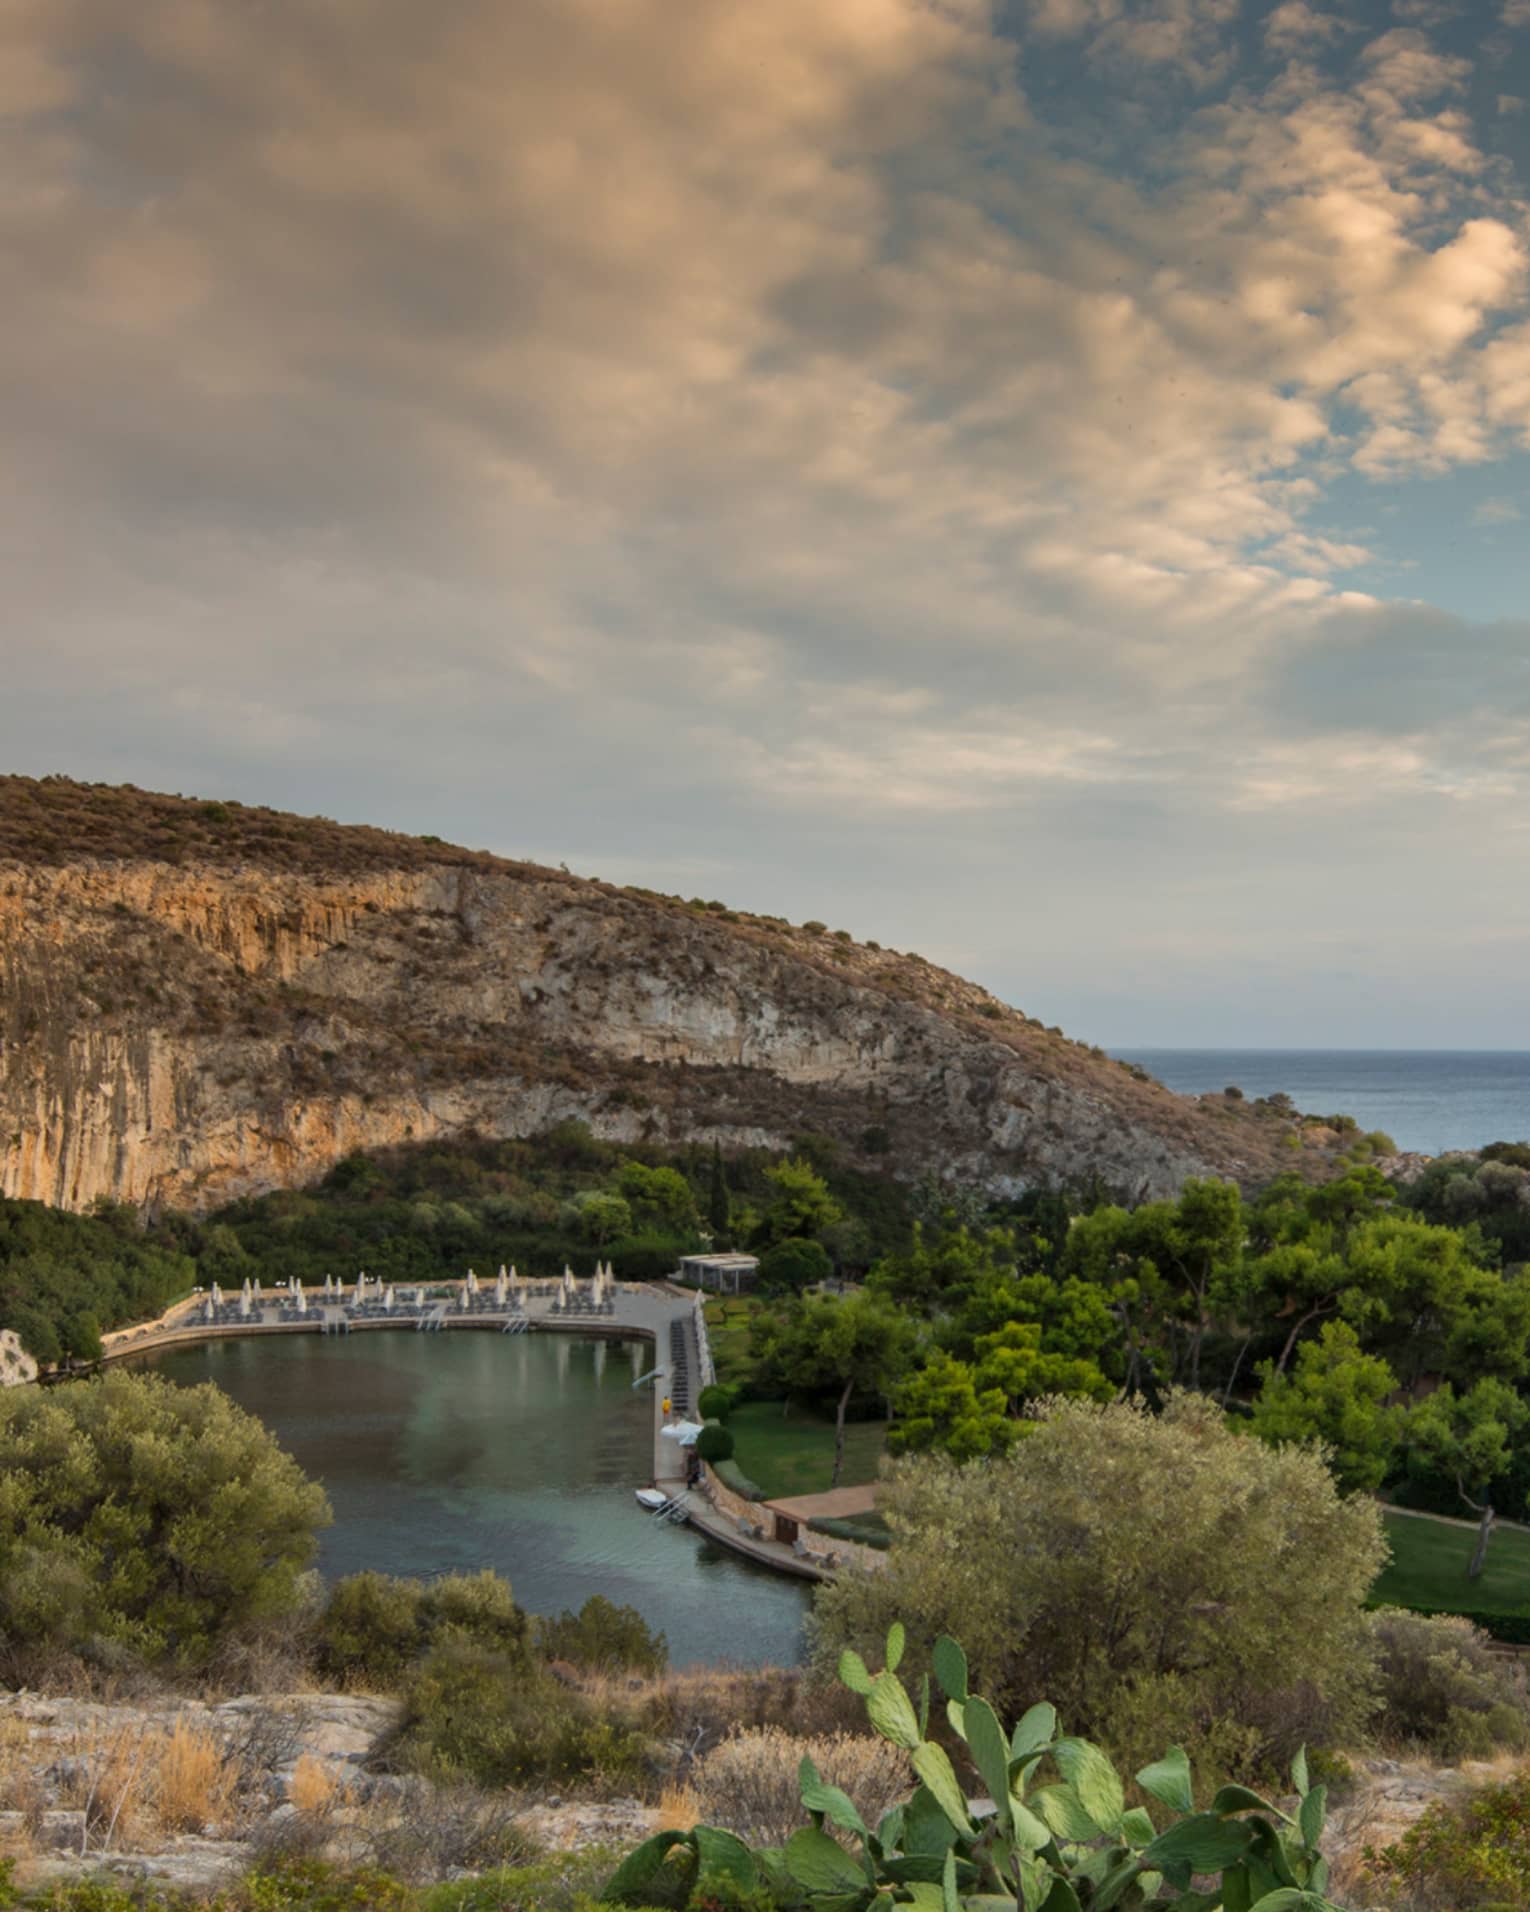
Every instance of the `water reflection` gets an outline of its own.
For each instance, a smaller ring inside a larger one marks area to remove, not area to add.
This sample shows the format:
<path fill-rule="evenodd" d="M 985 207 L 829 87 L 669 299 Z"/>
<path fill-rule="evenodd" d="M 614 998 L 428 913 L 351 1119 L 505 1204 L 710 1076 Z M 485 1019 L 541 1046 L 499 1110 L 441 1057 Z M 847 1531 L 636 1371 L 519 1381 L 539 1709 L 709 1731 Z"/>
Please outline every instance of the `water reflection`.
<path fill-rule="evenodd" d="M 768 1573 L 679 1529 L 658 1526 L 636 1506 L 631 1490 L 651 1477 L 650 1393 L 630 1384 L 652 1361 L 646 1342 L 615 1344 L 569 1336 L 388 1331 L 332 1339 L 315 1335 L 221 1341 L 148 1358 L 157 1369 L 182 1384 L 212 1379 L 268 1425 L 308 1473 L 325 1483 L 336 1517 L 322 1543 L 320 1567 L 331 1578 L 367 1567 L 413 1576 L 490 1567 L 508 1576 L 520 1601 L 533 1611 L 558 1612 L 596 1593 L 637 1608 L 669 1637 L 673 1663 L 791 1663 L 799 1658 L 809 1591 L 803 1584 Z"/>

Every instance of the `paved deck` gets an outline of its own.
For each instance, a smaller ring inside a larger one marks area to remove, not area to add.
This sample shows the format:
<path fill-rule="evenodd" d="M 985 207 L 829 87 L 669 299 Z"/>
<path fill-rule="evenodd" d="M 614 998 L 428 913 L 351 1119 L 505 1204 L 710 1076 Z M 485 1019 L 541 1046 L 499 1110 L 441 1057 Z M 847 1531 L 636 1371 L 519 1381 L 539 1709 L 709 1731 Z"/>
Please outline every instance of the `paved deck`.
<path fill-rule="evenodd" d="M 855 1517 L 874 1511 L 880 1483 L 870 1483 L 829 1490 L 821 1493 L 766 1501 L 765 1505 L 788 1518 L 803 1523 L 826 1518 L 842 1519 Z"/>

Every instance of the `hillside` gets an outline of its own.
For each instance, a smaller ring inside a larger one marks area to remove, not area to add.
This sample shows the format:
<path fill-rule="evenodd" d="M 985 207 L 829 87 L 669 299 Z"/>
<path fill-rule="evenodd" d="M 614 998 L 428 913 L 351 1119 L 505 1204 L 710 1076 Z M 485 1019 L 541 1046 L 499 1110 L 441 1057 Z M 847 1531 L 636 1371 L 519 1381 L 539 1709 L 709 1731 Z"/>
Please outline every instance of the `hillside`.
<path fill-rule="evenodd" d="M 80 1208 L 99 1198 L 206 1209 L 248 1192 L 311 1181 L 351 1151 L 468 1132 L 521 1136 L 575 1116 L 608 1138 L 779 1147 L 804 1129 L 828 1133 L 865 1161 L 911 1175 L 930 1169 L 997 1192 L 1093 1176 L 1132 1198 L 1167 1192 L 1196 1172 L 1258 1180 L 1299 1162 L 1323 1172 L 1326 1131 L 1298 1150 L 1289 1119 L 1233 1100 L 1188 1102 L 927 962 L 830 930 L 624 888 L 437 842 L 250 807 L 49 779 L 1 778 L 0 794 L 0 1192 Z"/>

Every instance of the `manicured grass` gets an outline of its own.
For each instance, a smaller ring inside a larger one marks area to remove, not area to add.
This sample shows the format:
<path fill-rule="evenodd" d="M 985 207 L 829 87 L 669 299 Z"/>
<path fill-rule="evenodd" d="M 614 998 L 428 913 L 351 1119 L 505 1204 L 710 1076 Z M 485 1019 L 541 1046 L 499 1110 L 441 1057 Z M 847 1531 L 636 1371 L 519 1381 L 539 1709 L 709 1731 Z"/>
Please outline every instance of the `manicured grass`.
<path fill-rule="evenodd" d="M 728 1384 L 746 1379 L 753 1369 L 753 1360 L 750 1354 L 750 1322 L 762 1305 L 751 1297 L 708 1299 L 704 1307 L 709 1342 L 719 1381 Z"/>
<path fill-rule="evenodd" d="M 735 1461 L 770 1499 L 828 1491 L 831 1484 L 835 1433 L 833 1421 L 812 1414 L 793 1403 L 783 1418 L 782 1402 L 746 1402 L 734 1408 L 727 1421 L 735 1439 Z M 845 1459 L 839 1486 L 857 1485 L 876 1479 L 887 1423 L 861 1421 L 847 1424 Z"/>
<path fill-rule="evenodd" d="M 1475 1582 L 1466 1577 L 1476 1535 L 1469 1529 L 1436 1519 L 1387 1513 L 1383 1518 L 1394 1559 L 1377 1581 L 1371 1597 L 1378 1603 L 1425 1609 L 1513 1613 L 1530 1613 L 1530 1532 L 1500 1527 L 1491 1542 L 1484 1571 Z"/>

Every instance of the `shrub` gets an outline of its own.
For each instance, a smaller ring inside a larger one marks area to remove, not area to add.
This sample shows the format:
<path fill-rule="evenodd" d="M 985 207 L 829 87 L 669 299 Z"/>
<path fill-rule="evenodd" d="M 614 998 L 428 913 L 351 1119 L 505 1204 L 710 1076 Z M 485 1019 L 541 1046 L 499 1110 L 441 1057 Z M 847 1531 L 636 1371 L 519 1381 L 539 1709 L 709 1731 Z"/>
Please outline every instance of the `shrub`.
<path fill-rule="evenodd" d="M 298 1608 L 301 1577 L 314 1558 L 318 1529 L 330 1519 L 326 1499 L 261 1424 L 211 1384 L 184 1389 L 155 1376 L 120 1371 L 48 1391 L 17 1387 L 0 1392 L 0 1474 L 7 1488 L 0 1512 L 0 1629 L 11 1652 L 45 1648 L 202 1662 L 231 1631 Z"/>
<path fill-rule="evenodd" d="M 726 1459 L 711 1464 L 716 1475 L 732 1492 L 749 1501 L 762 1501 L 765 1497 L 764 1490 L 743 1472 L 736 1460 Z"/>
<path fill-rule="evenodd" d="M 703 1388 L 698 1396 L 697 1409 L 703 1420 L 726 1421 L 734 1400 L 733 1392 L 730 1388 L 714 1383 Z"/>
<path fill-rule="evenodd" d="M 702 1758 L 693 1771 L 692 1785 L 708 1824 L 723 1827 L 751 1843 L 781 1845 L 803 1822 L 800 1775 L 802 1758 L 811 1758 L 824 1781 L 844 1791 L 870 1826 L 913 1790 L 905 1751 L 876 1735 L 844 1733 L 804 1738 L 777 1727 L 737 1730 Z"/>
<path fill-rule="evenodd" d="M 1384 1609 L 1366 1617 L 1375 1654 L 1381 1707 L 1375 1730 L 1386 1741 L 1416 1743 L 1444 1761 L 1487 1756 L 1500 1748 L 1522 1750 L 1530 1745 L 1530 1695 L 1521 1666 L 1494 1655 L 1484 1634 L 1463 1618 Z"/>
<path fill-rule="evenodd" d="M 1379 1880 L 1411 1887 L 1410 1912 L 1530 1912 L 1530 1774 L 1522 1773 L 1507 1782 L 1486 1789 L 1461 1802 L 1442 1802 L 1431 1807 L 1378 1861 Z"/>
<path fill-rule="evenodd" d="M 337 1581 L 319 1624 L 319 1669 L 338 1682 L 388 1690 L 396 1688 L 419 1658 L 446 1639 L 473 1644 L 524 1667 L 529 1663 L 529 1621 L 514 1601 L 510 1583 L 487 1569 L 475 1575 L 449 1575 L 432 1582 L 387 1576 L 370 1570 Z"/>
<path fill-rule="evenodd" d="M 321 1619 L 319 1635 L 319 1667 L 326 1676 L 345 1685 L 357 1682 L 389 1689 L 397 1685 L 422 1648 L 421 1583 L 370 1570 L 345 1577 L 335 1583 Z"/>
<path fill-rule="evenodd" d="M 544 1674 L 528 1670 L 520 1659 L 455 1638 L 434 1647 L 412 1670 L 406 1683 L 400 1749 L 408 1762 L 437 1780 L 470 1780 L 484 1786 L 502 1786 L 519 1781 L 588 1778 L 630 1780 L 642 1769 L 645 1742 L 625 1724 L 597 1716 L 589 1700 Z"/>
<path fill-rule="evenodd" d="M 708 1463 L 731 1460 L 734 1452 L 734 1437 L 730 1430 L 718 1423 L 710 1422 L 703 1426 L 696 1438 L 695 1450 L 699 1458 Z"/>
<path fill-rule="evenodd" d="M 663 1671 L 668 1659 L 667 1640 L 662 1633 L 653 1633 L 636 1607 L 618 1606 L 601 1595 L 590 1596 L 577 1614 L 566 1611 L 556 1618 L 538 1622 L 538 1644 L 544 1656 L 595 1670 L 635 1672 L 652 1675 Z"/>
<path fill-rule="evenodd" d="M 1053 1400 L 1006 1457 L 973 1466 L 925 1455 L 895 1463 L 878 1504 L 894 1538 L 885 1570 L 842 1574 L 819 1590 L 812 1622 L 816 1663 L 830 1667 L 841 1649 L 876 1641 L 894 1615 L 905 1615 L 920 1659 L 940 1632 L 961 1631 L 986 1682 L 1010 1703 L 1044 1685 L 1084 1731 L 1102 1737 L 1125 1759 L 1148 1755 L 1166 1738 L 1199 1748 L 1226 1773 L 1264 1778 L 1303 1741 L 1341 1741 L 1360 1732 L 1370 1710 L 1370 1644 L 1361 1604 L 1386 1555 L 1375 1505 L 1341 1498 L 1322 1459 L 1300 1448 L 1274 1449 L 1231 1432 L 1213 1402 L 1179 1393 L 1158 1417 L 1131 1406 Z"/>

